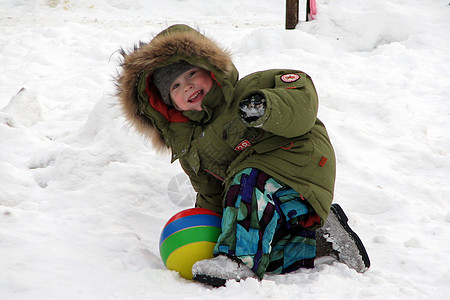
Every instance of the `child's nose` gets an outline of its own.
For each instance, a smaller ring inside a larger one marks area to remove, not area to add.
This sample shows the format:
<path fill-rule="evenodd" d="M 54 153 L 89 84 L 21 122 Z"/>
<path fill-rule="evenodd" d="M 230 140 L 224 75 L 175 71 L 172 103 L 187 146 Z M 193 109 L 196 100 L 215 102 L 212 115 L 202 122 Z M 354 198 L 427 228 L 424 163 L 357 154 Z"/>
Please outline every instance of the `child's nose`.
<path fill-rule="evenodd" d="M 185 86 L 185 91 L 188 91 L 193 88 L 193 84 L 191 83 L 187 83 Z"/>

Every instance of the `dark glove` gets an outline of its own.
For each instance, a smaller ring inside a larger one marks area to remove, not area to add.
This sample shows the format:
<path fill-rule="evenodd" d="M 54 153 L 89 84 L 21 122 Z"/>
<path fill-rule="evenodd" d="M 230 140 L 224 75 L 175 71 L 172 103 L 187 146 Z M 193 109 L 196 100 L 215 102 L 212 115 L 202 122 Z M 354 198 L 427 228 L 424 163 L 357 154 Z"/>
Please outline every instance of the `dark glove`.
<path fill-rule="evenodd" d="M 253 122 L 257 120 L 264 114 L 266 106 L 266 100 L 263 94 L 259 93 L 250 96 L 250 97 L 243 100 L 240 104 L 240 114 L 242 119 L 247 123 Z"/>

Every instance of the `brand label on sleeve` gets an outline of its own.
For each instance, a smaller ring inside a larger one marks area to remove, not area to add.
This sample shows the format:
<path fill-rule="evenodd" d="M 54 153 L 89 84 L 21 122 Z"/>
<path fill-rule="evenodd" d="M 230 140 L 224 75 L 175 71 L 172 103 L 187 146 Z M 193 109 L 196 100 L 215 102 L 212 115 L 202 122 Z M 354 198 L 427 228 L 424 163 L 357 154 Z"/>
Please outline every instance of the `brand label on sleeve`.
<path fill-rule="evenodd" d="M 300 75 L 293 73 L 288 73 L 290 74 L 285 74 L 280 77 L 281 81 L 285 82 L 286 83 L 291 83 L 296 81 L 300 79 Z"/>

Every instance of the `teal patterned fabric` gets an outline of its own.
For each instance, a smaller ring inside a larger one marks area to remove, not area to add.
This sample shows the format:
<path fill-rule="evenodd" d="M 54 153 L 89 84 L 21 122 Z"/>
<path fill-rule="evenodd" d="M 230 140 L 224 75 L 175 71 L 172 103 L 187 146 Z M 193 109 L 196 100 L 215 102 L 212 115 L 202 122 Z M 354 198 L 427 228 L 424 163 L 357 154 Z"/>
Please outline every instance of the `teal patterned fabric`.
<path fill-rule="evenodd" d="M 288 186 L 257 169 L 247 168 L 238 173 L 235 177 L 226 195 L 222 224 L 222 232 L 214 251 L 215 256 L 222 253 L 238 257 L 241 260 L 261 278 L 266 272 L 277 273 L 287 273 L 302 267 L 309 268 L 314 267 L 315 247 L 315 231 L 307 230 L 300 226 L 313 211 L 305 199 L 294 190 Z"/>

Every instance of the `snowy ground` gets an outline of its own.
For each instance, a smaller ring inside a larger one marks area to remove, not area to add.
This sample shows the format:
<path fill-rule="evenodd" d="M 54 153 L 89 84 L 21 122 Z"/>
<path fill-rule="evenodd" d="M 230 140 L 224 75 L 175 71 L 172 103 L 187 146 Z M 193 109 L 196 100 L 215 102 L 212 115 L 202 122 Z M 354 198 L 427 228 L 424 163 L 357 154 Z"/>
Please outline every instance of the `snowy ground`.
<path fill-rule="evenodd" d="M 0 225 L 0 299 L 382 299 L 448 299 L 450 292 L 450 155 L 450 8 L 448 0 L 319 0 L 317 21 L 299 24 L 295 30 L 284 31 L 284 1 L 262 0 L 193 1 L 63 0 L 3 0 L 0 5 Z M 115 103 L 112 79 L 118 67 L 117 49 L 131 47 L 139 40 L 147 41 L 165 27 L 177 23 L 187 23 L 214 38 L 233 52 L 235 63 L 242 75 L 268 68 L 299 68 L 312 76 L 320 96 L 320 118 L 326 124 L 337 153 L 338 169 L 335 201 L 342 205 L 351 219 L 351 224 L 364 241 L 372 262 L 372 269 L 360 275 L 338 263 L 283 276 L 266 276 L 262 282 L 250 279 L 240 283 L 232 282 L 225 288 L 213 289 L 182 279 L 174 272 L 165 270 L 159 257 L 158 242 L 162 225 L 175 213 L 193 204 L 193 194 L 178 164 L 169 165 L 169 157 L 156 155 L 140 136 L 127 129 Z"/>

